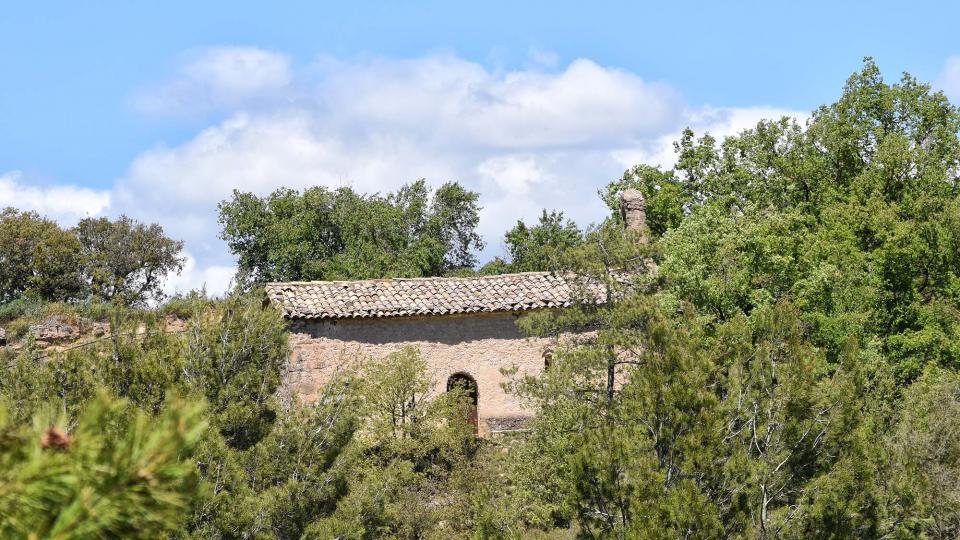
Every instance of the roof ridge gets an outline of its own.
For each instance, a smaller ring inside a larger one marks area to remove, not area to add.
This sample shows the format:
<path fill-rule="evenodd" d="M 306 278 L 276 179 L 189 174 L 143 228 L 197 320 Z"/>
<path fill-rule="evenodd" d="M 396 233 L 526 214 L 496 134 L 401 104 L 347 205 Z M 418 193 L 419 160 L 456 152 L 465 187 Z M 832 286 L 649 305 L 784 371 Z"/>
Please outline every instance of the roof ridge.
<path fill-rule="evenodd" d="M 497 279 L 508 278 L 518 276 L 526 276 L 541 275 L 545 276 L 552 275 L 562 277 L 561 274 L 553 271 L 527 271 L 529 272 L 468 276 L 436 276 L 402 277 L 373 278 L 353 280 L 320 280 L 298 281 L 289 281 L 267 282 L 264 286 L 305 285 L 331 285 L 388 282 L 437 281 L 475 280 L 486 279 Z"/>

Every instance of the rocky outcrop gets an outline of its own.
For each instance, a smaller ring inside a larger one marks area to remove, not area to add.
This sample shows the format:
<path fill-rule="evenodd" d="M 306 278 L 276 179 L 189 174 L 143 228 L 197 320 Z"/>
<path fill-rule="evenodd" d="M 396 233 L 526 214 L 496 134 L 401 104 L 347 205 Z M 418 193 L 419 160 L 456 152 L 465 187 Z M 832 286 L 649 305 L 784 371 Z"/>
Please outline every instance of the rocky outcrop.
<path fill-rule="evenodd" d="M 165 316 L 165 328 L 166 332 L 171 333 L 180 333 L 186 330 L 187 326 L 187 320 L 171 315 Z"/>
<path fill-rule="evenodd" d="M 93 322 L 90 326 L 90 333 L 95 337 L 101 337 L 109 334 L 110 330 L 110 324 L 106 322 Z"/>
<path fill-rule="evenodd" d="M 28 332 L 39 342 L 52 344 L 78 340 L 81 335 L 80 329 L 77 325 L 73 324 L 58 316 L 51 316 L 42 322 L 37 324 L 29 325 Z"/>
<path fill-rule="evenodd" d="M 639 190 L 633 189 L 626 189 L 621 195 L 620 209 L 625 228 L 631 231 L 637 231 L 646 239 L 646 220 L 645 200 L 643 195 Z"/>
<path fill-rule="evenodd" d="M 0 327 L 0 347 L 7 346 L 17 351 L 27 345 L 28 338 L 32 338 L 34 344 L 43 349 L 58 349 L 76 344 L 90 343 L 109 338 L 113 332 L 110 322 L 85 319 L 60 315 L 50 315 L 40 322 L 29 325 L 25 333 L 15 331 L 8 333 L 4 327 Z M 175 315 L 167 315 L 157 327 L 149 327 L 151 333 L 156 331 L 177 334 L 182 333 L 187 329 L 188 321 Z M 124 335 L 140 337 L 148 332 L 148 326 L 142 322 L 134 327 L 124 327 Z"/>
<path fill-rule="evenodd" d="M 487 428 L 490 434 L 511 432 L 524 431 L 530 416 L 506 416 L 504 417 L 495 417 L 486 419 Z"/>

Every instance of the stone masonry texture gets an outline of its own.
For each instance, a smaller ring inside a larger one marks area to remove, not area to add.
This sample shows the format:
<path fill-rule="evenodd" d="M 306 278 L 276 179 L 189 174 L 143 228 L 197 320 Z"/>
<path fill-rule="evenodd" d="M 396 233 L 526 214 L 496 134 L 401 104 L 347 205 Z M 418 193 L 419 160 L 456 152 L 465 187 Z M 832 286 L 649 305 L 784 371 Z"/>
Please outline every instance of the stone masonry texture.
<path fill-rule="evenodd" d="M 538 374 L 544 369 L 544 354 L 550 344 L 550 340 L 525 337 L 516 325 L 517 315 L 513 313 L 485 313 L 481 314 L 359 319 L 311 320 L 292 319 L 290 343 L 292 352 L 286 375 L 286 390 L 308 401 L 316 398 L 320 389 L 338 369 L 355 360 L 383 357 L 408 345 L 417 346 L 426 362 L 434 393 L 444 391 L 449 376 L 460 373 L 468 375 L 477 381 L 479 430 L 481 434 L 521 427 L 524 419 L 532 414 L 519 400 L 500 386 L 510 379 L 501 373 L 501 368 L 518 367 L 517 378 L 525 373 Z"/>

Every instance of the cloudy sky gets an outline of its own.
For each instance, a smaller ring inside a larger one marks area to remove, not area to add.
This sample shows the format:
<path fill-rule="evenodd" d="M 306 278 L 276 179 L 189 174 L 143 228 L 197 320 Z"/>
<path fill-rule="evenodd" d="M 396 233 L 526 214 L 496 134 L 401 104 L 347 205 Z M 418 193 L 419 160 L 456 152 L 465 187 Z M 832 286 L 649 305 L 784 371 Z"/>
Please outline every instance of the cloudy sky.
<path fill-rule="evenodd" d="M 34 209 L 68 225 L 85 216 L 124 215 L 162 224 L 170 235 L 185 240 L 189 263 L 183 274 L 167 284 L 170 291 L 203 286 L 216 293 L 226 287 L 233 272 L 233 259 L 217 236 L 216 205 L 235 188 L 265 194 L 279 187 L 350 186 L 362 192 L 388 191 L 419 177 L 435 184 L 454 179 L 482 193 L 481 231 L 489 245 L 481 260 L 502 252 L 502 233 L 518 219 L 533 219 L 542 208 L 560 209 L 583 225 L 603 217 L 596 190 L 635 163 L 672 164 L 672 141 L 684 126 L 723 137 L 770 116 L 805 116 L 812 108 L 836 98 L 844 81 L 866 55 L 874 56 L 890 80 L 907 70 L 960 102 L 960 44 L 954 27 L 960 8 L 947 2 L 798 3 L 774 7 L 772 2 L 659 2 L 655 4 L 595 2 L 484 2 L 469 10 L 447 2 L 354 2 L 323 6 L 318 2 L 163 2 L 16 2 L 0 11 L 0 205 Z"/>

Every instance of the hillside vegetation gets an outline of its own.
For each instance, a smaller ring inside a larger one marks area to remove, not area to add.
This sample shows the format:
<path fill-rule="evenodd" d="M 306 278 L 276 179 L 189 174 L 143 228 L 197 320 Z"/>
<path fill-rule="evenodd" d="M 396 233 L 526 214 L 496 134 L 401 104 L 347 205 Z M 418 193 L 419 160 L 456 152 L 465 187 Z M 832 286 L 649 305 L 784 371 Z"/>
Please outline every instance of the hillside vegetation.
<path fill-rule="evenodd" d="M 837 102 L 813 110 L 810 120 L 771 119 L 724 141 L 686 131 L 676 145 L 677 165 L 670 170 L 638 164 L 598 193 L 613 211 L 602 223 L 583 228 L 546 209 L 537 224 L 519 223 L 504 235 L 508 256 L 475 269 L 477 195 L 452 182 L 431 193 L 421 181 L 388 195 L 360 196 L 349 190 L 280 191 L 264 197 L 239 192 L 219 206 L 224 238 L 240 261 L 238 290 L 216 301 L 195 293 L 163 308 L 140 310 L 154 289 L 145 276 L 123 280 L 88 247 L 60 255 L 38 247 L 10 278 L 0 277 L 6 322 L 64 311 L 109 323 L 103 338 L 62 351 L 25 340 L 0 354 L 0 538 L 956 538 L 960 531 L 960 112 L 942 95 L 907 75 L 891 85 L 869 59 L 847 82 Z M 539 377 L 513 377 L 509 388 L 539 410 L 526 432 L 485 441 L 473 438 L 464 391 L 425 401 L 431 387 L 420 352 L 408 348 L 384 358 L 354 358 L 311 404 L 282 392 L 287 352 L 286 323 L 256 289 L 263 281 L 512 272 L 529 270 L 565 270 L 606 285 L 611 302 L 525 316 L 519 322 L 526 333 L 556 339 L 548 369 Z M 0 227 L 20 226 L 32 246 L 65 246 L 64 233 L 83 246 L 103 246 L 34 215 L 7 210 Z M 649 244 L 624 231 L 615 207 L 620 191 L 635 187 L 646 197 Z"/>

